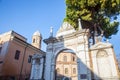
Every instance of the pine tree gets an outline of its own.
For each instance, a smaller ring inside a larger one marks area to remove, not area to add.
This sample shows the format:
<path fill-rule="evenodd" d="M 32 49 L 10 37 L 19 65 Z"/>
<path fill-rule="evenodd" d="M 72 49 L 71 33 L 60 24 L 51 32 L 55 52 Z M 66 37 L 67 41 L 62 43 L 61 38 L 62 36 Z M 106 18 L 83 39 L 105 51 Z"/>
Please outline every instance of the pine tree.
<path fill-rule="evenodd" d="M 78 29 L 78 20 L 80 17 L 82 25 L 83 28 L 87 28 L 89 29 L 91 34 L 91 38 L 93 39 L 93 43 L 94 45 L 95 41 L 94 37 L 97 36 L 103 35 L 104 37 L 109 38 L 112 36 L 110 35 L 116 34 L 118 31 L 119 21 L 118 23 L 117 18 L 120 13 L 120 0 L 66 0 L 66 18 L 65 16 L 64 21 L 66 21 L 70 23 L 75 29 Z"/>

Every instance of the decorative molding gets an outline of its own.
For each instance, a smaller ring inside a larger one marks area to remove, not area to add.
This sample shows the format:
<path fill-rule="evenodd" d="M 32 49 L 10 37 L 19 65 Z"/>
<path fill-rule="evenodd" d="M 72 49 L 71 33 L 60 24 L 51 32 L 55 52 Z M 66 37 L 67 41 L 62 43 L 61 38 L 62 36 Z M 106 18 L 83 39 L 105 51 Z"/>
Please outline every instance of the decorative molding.
<path fill-rule="evenodd" d="M 36 54 L 34 54 L 32 58 L 32 59 L 41 58 L 39 59 L 43 58 L 43 55 L 38 53 Z"/>
<path fill-rule="evenodd" d="M 57 38 L 55 37 L 50 37 L 47 39 L 42 40 L 45 41 L 43 42 L 47 44 L 47 45 L 51 43 L 55 43 L 63 41 L 64 38 L 61 36 Z"/>
<path fill-rule="evenodd" d="M 108 43 L 99 42 L 95 44 L 96 45 L 91 46 L 90 50 L 96 50 L 108 48 L 112 48 L 112 44 Z"/>

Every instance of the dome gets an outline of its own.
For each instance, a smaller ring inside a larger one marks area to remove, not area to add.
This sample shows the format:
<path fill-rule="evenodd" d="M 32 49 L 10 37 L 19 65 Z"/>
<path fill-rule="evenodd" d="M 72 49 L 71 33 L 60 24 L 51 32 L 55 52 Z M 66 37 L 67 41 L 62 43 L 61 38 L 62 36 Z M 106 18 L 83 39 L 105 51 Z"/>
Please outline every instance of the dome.
<path fill-rule="evenodd" d="M 39 31 L 35 31 L 37 32 L 34 32 L 33 36 L 41 36 L 42 37 L 41 33 Z"/>

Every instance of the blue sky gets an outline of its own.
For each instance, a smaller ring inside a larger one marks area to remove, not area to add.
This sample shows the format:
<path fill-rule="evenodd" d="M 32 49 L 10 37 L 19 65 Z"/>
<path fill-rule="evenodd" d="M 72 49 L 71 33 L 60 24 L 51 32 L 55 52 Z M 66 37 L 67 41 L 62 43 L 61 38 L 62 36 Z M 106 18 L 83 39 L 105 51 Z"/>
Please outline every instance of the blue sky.
<path fill-rule="evenodd" d="M 31 43 L 31 39 L 34 32 L 38 30 L 40 31 L 43 37 L 43 39 L 48 38 L 50 34 L 50 29 L 51 25 L 54 29 L 53 28 L 54 33 L 54 37 L 61 24 L 62 25 L 64 17 L 65 17 L 65 8 L 66 10 L 65 4 L 65 0 L 0 0 L 0 34 L 8 31 L 13 30 L 18 33 L 22 35 L 27 38 L 29 43 Z M 120 31 L 114 36 L 112 36 L 112 39 L 110 41 L 113 45 L 115 49 L 116 54 L 120 53 L 120 35 Z M 45 52 L 45 45 L 43 42 L 42 47 L 42 48 Z M 120 16 L 118 20 L 120 21 Z"/>
<path fill-rule="evenodd" d="M 31 39 L 34 32 L 38 30 L 39 30 L 43 37 L 43 39 L 48 38 L 50 34 L 50 29 L 51 25 L 54 29 L 54 35 L 61 25 L 65 16 L 65 1 L 63 0 L 1 0 L 0 3 L 0 25 L 1 29 L 0 30 L 0 34 L 6 32 L 10 30 L 13 30 L 22 35 L 26 37 L 27 38 L 29 43 L 31 43 Z M 45 44 L 43 44 L 42 47 L 45 51 Z"/>

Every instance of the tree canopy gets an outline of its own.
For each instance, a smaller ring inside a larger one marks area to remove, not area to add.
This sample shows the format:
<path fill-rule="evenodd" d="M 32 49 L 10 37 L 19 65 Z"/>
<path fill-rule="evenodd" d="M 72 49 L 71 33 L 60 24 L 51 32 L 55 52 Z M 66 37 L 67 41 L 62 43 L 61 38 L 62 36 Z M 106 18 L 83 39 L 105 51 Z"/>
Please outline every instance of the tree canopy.
<path fill-rule="evenodd" d="M 102 34 L 107 38 L 110 38 L 110 36 L 117 33 L 118 32 L 118 28 L 119 22 L 118 23 L 117 18 L 120 13 L 120 0 L 66 0 L 66 18 L 65 16 L 64 21 L 66 21 L 70 23 L 75 29 L 78 29 L 78 21 L 79 17 L 81 19 L 82 27 L 85 28 L 89 28 L 91 33 L 91 34 L 95 35 L 96 31 L 98 36 Z"/>

